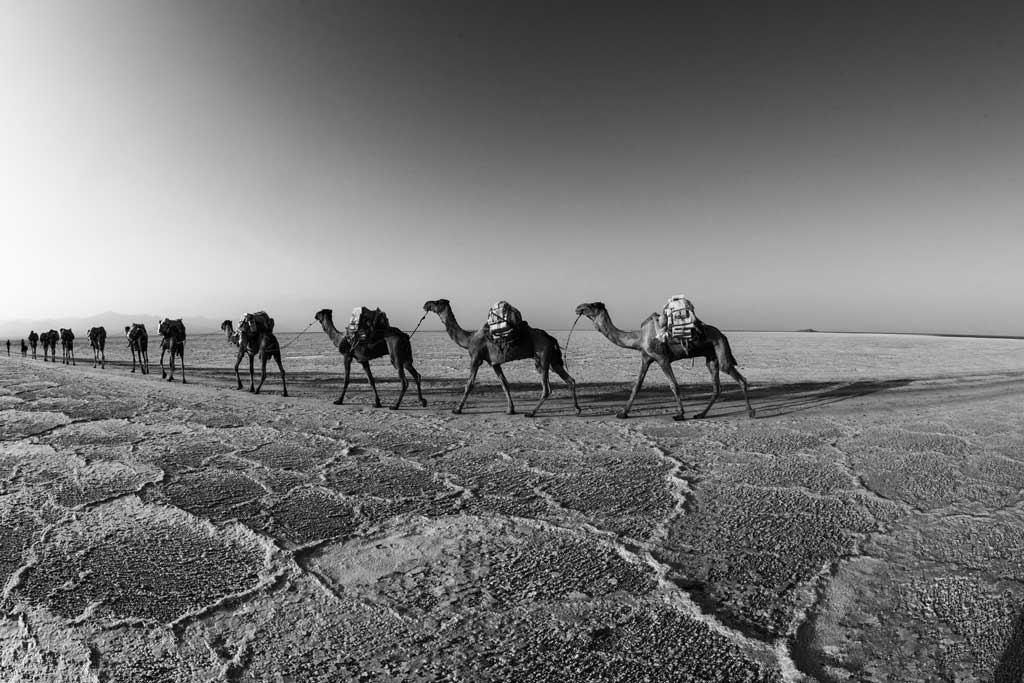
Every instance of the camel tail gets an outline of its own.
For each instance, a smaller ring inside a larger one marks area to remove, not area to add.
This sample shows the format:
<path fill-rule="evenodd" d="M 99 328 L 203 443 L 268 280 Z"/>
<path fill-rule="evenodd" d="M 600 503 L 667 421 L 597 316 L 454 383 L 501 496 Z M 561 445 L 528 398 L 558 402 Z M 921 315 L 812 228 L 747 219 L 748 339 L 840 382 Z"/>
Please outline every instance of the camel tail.
<path fill-rule="evenodd" d="M 549 334 L 548 336 L 553 345 L 553 349 L 550 360 L 551 365 L 564 367 L 565 363 L 564 355 L 558 340 Z M 535 355 L 534 357 L 535 367 L 538 372 L 542 372 L 542 366 L 541 359 Z"/>

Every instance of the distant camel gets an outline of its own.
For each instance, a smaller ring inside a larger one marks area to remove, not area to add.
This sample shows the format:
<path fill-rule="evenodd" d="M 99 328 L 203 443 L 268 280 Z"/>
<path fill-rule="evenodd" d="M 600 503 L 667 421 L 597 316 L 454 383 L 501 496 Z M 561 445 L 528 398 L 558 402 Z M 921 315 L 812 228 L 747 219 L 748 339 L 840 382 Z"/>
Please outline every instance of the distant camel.
<path fill-rule="evenodd" d="M 24 339 L 21 339 L 21 353 L 22 357 L 27 357 L 28 347 Z"/>
<path fill-rule="evenodd" d="M 50 357 L 51 362 L 56 362 L 56 346 L 60 338 L 59 333 L 55 330 L 52 329 L 40 335 L 40 339 L 43 345 L 44 355 L 44 363 L 47 359 L 47 349 L 49 349 Z"/>
<path fill-rule="evenodd" d="M 105 348 L 106 332 L 103 326 L 91 328 L 87 334 L 92 349 L 94 353 L 94 369 L 98 363 L 102 368 L 105 368 Z"/>
<path fill-rule="evenodd" d="M 61 328 L 60 333 L 60 341 L 62 345 L 62 363 L 76 365 L 73 346 L 75 337 L 71 329 Z"/>
<path fill-rule="evenodd" d="M 125 333 L 128 340 L 128 345 L 132 355 L 133 363 L 131 372 L 135 374 L 136 368 L 136 356 L 138 359 L 138 364 L 142 374 L 148 374 L 149 370 L 148 351 L 148 334 L 144 324 L 134 323 L 130 326 L 125 326 Z"/>
<path fill-rule="evenodd" d="M 623 331 L 614 326 L 604 304 L 600 302 L 579 304 L 576 309 L 577 315 L 586 315 L 594 324 L 596 329 L 616 345 L 639 351 L 641 355 L 641 370 L 625 406 L 616 416 L 620 418 L 626 418 L 651 364 L 656 362 L 669 380 L 679 411 L 673 418 L 678 421 L 684 420 L 684 412 L 677 382 L 670 364 L 678 359 L 703 357 L 711 374 L 714 390 L 710 401 L 705 409 L 695 417 L 704 418 L 721 394 L 720 370 L 730 375 L 739 383 L 748 411 L 748 415 L 751 419 L 756 415 L 747 395 L 747 381 L 736 368 L 736 362 L 727 339 L 716 327 L 703 324 L 704 339 L 691 346 L 688 351 L 681 346 L 667 343 L 658 337 L 658 313 L 653 314 L 642 322 L 639 331 Z"/>
<path fill-rule="evenodd" d="M 230 320 L 225 320 L 220 327 L 225 333 L 228 341 L 239 347 L 234 369 L 239 391 L 243 388 L 239 372 L 240 363 L 245 355 L 249 356 L 250 392 L 258 394 L 265 382 L 267 359 L 274 358 L 282 377 L 283 396 L 287 398 L 286 374 L 283 368 L 280 346 L 276 337 L 273 333 L 273 320 L 263 310 L 256 313 L 248 313 L 240 320 L 238 332 L 234 330 Z M 259 355 L 261 363 L 261 380 L 258 387 L 254 381 L 254 358 Z"/>
<path fill-rule="evenodd" d="M 556 339 L 543 330 L 530 327 L 525 321 L 521 323 L 522 331 L 517 340 L 508 345 L 499 346 L 488 339 L 485 327 L 473 332 L 462 329 L 457 322 L 447 299 L 428 301 L 423 305 L 424 311 L 432 311 L 440 317 L 451 339 L 459 346 L 468 350 L 471 362 L 469 377 L 460 404 L 451 412 L 460 414 L 473 388 L 479 367 L 485 362 L 489 363 L 500 381 L 507 400 L 507 414 L 516 414 L 507 379 L 501 368 L 502 363 L 533 358 L 536 368 L 541 375 L 542 393 L 537 405 L 525 416 L 533 417 L 550 395 L 549 370 L 554 370 L 569 386 L 577 416 L 581 413 L 576 394 L 576 383 L 565 369 L 562 352 Z"/>
<path fill-rule="evenodd" d="M 37 347 L 39 340 L 39 336 L 33 329 L 29 335 L 28 340 L 31 350 L 33 359 L 37 359 Z"/>
<path fill-rule="evenodd" d="M 391 409 L 398 410 L 409 386 L 406 369 L 416 382 L 418 399 L 423 407 L 428 403 L 423 397 L 421 387 L 421 376 L 413 365 L 412 350 L 410 336 L 397 328 L 389 327 L 374 334 L 363 342 L 353 342 L 352 338 L 338 330 L 333 322 L 331 309 L 322 309 L 315 314 L 314 318 L 320 323 L 334 345 L 342 355 L 345 374 L 342 392 L 339 398 L 334 401 L 334 405 L 342 405 L 350 382 L 351 367 L 353 359 L 357 360 L 363 368 L 374 394 L 374 404 L 378 409 L 382 405 L 368 361 L 387 356 L 398 372 L 401 388 L 397 401 Z"/>
<path fill-rule="evenodd" d="M 186 332 L 185 327 L 181 319 L 164 319 L 159 322 L 158 333 L 162 336 L 160 364 L 163 378 L 172 383 L 175 366 L 175 355 L 181 359 L 181 366 L 182 384 L 187 383 L 185 379 L 185 372 L 184 351 L 186 339 Z M 164 356 L 167 351 L 170 351 L 169 374 L 164 369 Z"/>

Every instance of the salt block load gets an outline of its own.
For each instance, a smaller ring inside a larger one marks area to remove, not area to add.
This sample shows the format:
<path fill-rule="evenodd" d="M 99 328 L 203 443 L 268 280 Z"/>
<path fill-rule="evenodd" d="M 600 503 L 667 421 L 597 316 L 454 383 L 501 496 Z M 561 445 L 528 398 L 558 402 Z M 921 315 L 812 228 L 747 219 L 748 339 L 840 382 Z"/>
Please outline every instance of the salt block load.
<path fill-rule="evenodd" d="M 687 299 L 685 295 L 680 294 L 670 298 L 664 308 L 663 321 L 667 336 L 671 339 L 679 341 L 689 341 L 693 339 L 697 322 L 694 306 L 691 301 Z"/>
<path fill-rule="evenodd" d="M 496 302 L 489 310 L 486 325 L 488 334 L 493 341 L 504 343 L 509 343 L 515 339 L 522 322 L 520 311 L 504 300 Z"/>
<path fill-rule="evenodd" d="M 363 306 L 354 307 L 345 331 L 350 337 L 361 340 L 366 339 L 374 333 L 383 330 L 387 330 L 390 326 L 387 314 L 378 308 L 372 310 Z"/>

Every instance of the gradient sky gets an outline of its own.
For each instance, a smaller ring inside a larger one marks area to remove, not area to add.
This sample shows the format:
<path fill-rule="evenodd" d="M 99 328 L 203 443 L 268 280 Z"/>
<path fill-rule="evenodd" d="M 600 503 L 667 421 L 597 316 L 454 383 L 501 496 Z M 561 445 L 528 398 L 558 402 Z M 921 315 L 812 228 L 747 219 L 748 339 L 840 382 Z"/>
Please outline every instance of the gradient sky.
<path fill-rule="evenodd" d="M 11 0 L 0 24 L 0 283 L 0 319 L 85 315 L 107 310 L 222 319 L 265 307 L 284 329 L 301 329 L 321 307 L 381 306 L 400 327 L 412 328 L 426 299 L 448 297 L 465 327 L 481 324 L 490 302 L 507 298 L 535 325 L 565 330 L 581 301 L 603 300 L 620 326 L 633 326 L 675 292 L 691 296 L 702 319 L 724 328 L 922 331 L 1023 335 L 1024 235 L 1024 4 L 862 2 L 668 4 L 672 9 L 645 8 L 631 1 L 609 10 L 590 3 L 331 2 Z"/>

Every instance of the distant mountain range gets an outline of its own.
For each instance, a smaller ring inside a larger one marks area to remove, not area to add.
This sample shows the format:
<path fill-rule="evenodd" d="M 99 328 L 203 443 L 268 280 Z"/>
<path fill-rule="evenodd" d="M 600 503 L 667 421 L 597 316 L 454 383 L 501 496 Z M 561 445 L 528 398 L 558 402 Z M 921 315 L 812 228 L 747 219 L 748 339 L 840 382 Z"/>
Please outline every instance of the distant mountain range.
<path fill-rule="evenodd" d="M 136 322 L 144 324 L 151 335 L 156 333 L 160 316 L 149 314 L 124 314 L 110 311 L 89 316 L 46 319 L 24 319 L 0 321 L 0 339 L 20 340 L 27 337 L 30 331 L 42 332 L 50 329 L 71 328 L 78 337 L 84 337 L 91 327 L 104 326 L 109 336 L 123 332 L 124 327 Z M 215 320 L 200 316 L 182 316 L 187 332 L 191 334 L 219 333 L 222 320 Z"/>

